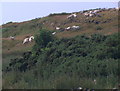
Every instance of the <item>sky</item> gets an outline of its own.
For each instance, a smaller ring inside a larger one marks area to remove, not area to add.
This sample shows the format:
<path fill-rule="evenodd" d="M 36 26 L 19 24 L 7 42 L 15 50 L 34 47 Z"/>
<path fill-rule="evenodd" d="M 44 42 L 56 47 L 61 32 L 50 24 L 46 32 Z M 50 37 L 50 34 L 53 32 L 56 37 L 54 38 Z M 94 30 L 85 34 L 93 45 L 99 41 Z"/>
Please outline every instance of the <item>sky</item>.
<path fill-rule="evenodd" d="M 0 25 L 3 24 L 4 24 L 8 22 L 20 22 L 29 20 L 42 17 L 49 15 L 50 13 L 54 13 L 71 12 L 78 12 L 83 10 L 99 8 L 111 8 L 119 6 L 117 2 L 2 2 L 0 3 L 1 15 L 0 13 L 2 20 L 1 18 Z"/>

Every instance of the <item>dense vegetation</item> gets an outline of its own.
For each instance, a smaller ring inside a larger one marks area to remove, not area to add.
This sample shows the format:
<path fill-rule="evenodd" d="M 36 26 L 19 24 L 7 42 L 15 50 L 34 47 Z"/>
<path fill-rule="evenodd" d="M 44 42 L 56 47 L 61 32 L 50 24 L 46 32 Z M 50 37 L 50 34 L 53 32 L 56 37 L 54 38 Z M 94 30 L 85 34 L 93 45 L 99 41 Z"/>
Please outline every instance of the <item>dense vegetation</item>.
<path fill-rule="evenodd" d="M 35 44 L 33 47 L 32 51 L 26 52 L 25 52 L 21 58 L 11 59 L 11 61 L 7 67 L 3 69 L 4 80 L 3 84 L 3 88 L 43 88 L 41 89 L 50 88 L 63 88 L 76 88 L 80 86 L 87 88 L 110 88 L 117 87 L 118 83 L 118 61 L 120 58 L 120 54 L 118 50 L 120 46 L 118 35 L 119 34 L 106 35 L 108 36 L 98 34 L 94 34 L 90 36 L 82 35 L 71 38 L 63 38 L 59 39 L 53 36 L 50 32 L 46 30 L 42 30 L 36 37 L 35 40 Z M 92 81 L 96 78 L 96 84 Z"/>

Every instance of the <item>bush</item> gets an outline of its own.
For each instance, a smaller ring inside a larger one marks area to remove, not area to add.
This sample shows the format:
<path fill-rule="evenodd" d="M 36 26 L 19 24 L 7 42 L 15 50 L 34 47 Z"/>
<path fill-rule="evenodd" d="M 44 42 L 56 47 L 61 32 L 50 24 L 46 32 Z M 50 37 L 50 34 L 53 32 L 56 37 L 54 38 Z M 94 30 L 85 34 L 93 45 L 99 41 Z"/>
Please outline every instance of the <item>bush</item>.
<path fill-rule="evenodd" d="M 5 24 L 10 24 L 14 22 L 11 21 Z"/>
<path fill-rule="evenodd" d="M 45 48 L 49 42 L 53 40 L 53 37 L 51 32 L 46 30 L 40 30 L 38 35 L 36 35 L 35 40 L 34 50 L 42 48 Z"/>

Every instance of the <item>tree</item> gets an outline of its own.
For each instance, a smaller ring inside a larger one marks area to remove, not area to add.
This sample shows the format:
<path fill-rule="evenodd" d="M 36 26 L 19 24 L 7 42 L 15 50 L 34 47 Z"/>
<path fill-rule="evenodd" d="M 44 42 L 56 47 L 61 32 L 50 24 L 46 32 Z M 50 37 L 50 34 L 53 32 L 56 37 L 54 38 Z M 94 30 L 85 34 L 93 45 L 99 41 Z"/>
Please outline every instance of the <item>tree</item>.
<path fill-rule="evenodd" d="M 49 42 L 53 40 L 53 36 L 51 32 L 46 30 L 40 30 L 38 35 L 36 35 L 35 40 L 35 44 L 33 49 L 34 49 L 37 50 L 35 49 L 45 48 Z"/>

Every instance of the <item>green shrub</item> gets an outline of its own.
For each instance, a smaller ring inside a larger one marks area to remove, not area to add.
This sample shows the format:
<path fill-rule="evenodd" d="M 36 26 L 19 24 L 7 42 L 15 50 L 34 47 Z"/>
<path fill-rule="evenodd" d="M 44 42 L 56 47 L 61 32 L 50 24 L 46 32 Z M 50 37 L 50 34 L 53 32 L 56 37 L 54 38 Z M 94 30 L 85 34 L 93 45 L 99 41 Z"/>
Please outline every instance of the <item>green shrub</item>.
<path fill-rule="evenodd" d="M 35 50 L 39 50 L 41 48 L 45 48 L 49 42 L 53 40 L 53 37 L 51 32 L 46 30 L 40 30 L 38 35 L 36 35 L 35 40 L 35 44 L 33 48 Z"/>

